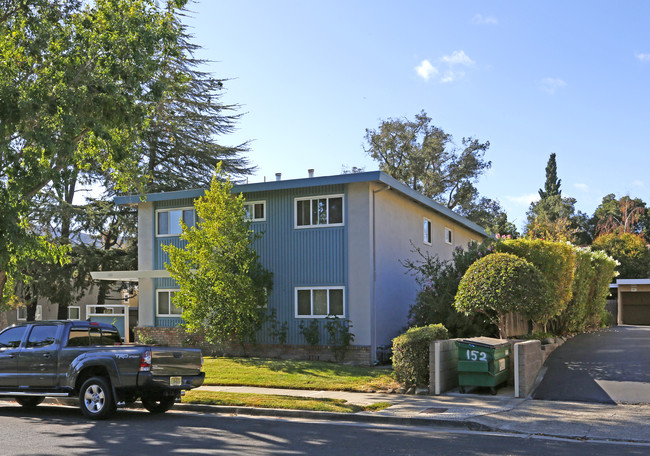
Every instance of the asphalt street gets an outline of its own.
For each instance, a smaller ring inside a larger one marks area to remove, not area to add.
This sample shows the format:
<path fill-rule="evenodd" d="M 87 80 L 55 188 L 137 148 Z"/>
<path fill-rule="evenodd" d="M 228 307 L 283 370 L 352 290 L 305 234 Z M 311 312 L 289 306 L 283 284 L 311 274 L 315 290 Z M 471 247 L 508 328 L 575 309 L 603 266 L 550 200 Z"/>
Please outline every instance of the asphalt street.
<path fill-rule="evenodd" d="M 40 406 L 36 410 L 28 411 L 10 403 L 0 403 L 0 448 L 3 455 L 125 455 L 137 454 L 161 456 L 171 454 L 260 455 L 410 455 L 573 455 L 646 455 L 650 450 L 650 445 L 546 438 L 532 435 L 495 434 L 428 427 L 407 427 L 269 418 L 251 418 L 182 412 L 173 412 L 156 416 L 137 410 L 118 411 L 111 420 L 95 422 L 84 419 L 77 409 L 70 407 Z"/>
<path fill-rule="evenodd" d="M 567 341 L 550 355 L 545 365 L 547 369 L 540 384 L 533 394 L 534 399 L 603 403 L 608 404 L 627 403 L 631 404 L 650 403 L 650 326 L 617 326 L 592 333 L 581 334 Z"/>

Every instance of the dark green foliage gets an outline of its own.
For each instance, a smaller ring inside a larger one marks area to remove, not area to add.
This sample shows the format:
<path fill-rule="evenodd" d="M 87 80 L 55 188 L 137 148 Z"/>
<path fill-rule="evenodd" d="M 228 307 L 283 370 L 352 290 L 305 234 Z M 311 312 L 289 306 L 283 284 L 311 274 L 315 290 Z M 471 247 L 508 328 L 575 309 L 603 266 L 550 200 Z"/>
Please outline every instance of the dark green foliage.
<path fill-rule="evenodd" d="M 350 320 L 342 320 L 335 316 L 328 316 L 326 320 L 325 327 L 329 337 L 328 339 L 328 343 L 336 361 L 341 362 L 344 360 L 347 350 L 354 339 L 355 335 L 349 331 L 352 326 Z"/>
<path fill-rule="evenodd" d="M 548 288 L 548 300 L 546 305 L 539 309 L 539 314 L 529 314 L 537 322 L 544 325 L 552 318 L 560 314 L 567 306 L 572 296 L 572 290 L 574 281 L 575 261 L 576 254 L 572 245 L 564 242 L 554 242 L 541 240 L 517 239 L 503 241 L 496 246 L 498 251 L 512 254 L 524 259 L 533 264 L 543 275 Z"/>
<path fill-rule="evenodd" d="M 508 253 L 495 253 L 479 260 L 472 264 L 460 282 L 456 296 L 455 305 L 458 310 L 467 314 L 474 313 L 481 313 L 487 315 L 494 324 L 498 326 L 501 338 L 506 336 L 505 317 L 508 313 L 516 312 L 531 317 L 543 314 L 543 310 L 548 301 L 547 285 L 543 275 L 535 266 L 524 259 Z"/>
<path fill-rule="evenodd" d="M 403 261 L 402 264 L 414 274 L 421 289 L 417 296 L 416 301 L 411 307 L 409 313 L 409 326 L 424 326 L 441 322 L 453 337 L 467 337 L 495 335 L 495 328 L 483 314 L 466 315 L 457 311 L 453 304 L 460 280 L 472 263 L 478 259 L 492 253 L 494 246 L 494 241 L 488 238 L 480 244 L 476 243 L 469 243 L 466 250 L 459 248 L 454 250 L 452 261 L 442 261 L 438 257 L 422 253 L 418 248 L 414 251 L 420 255 L 420 261 Z"/>
<path fill-rule="evenodd" d="M 310 319 L 308 325 L 302 320 L 299 325 L 300 332 L 303 336 L 308 344 L 313 347 L 320 345 L 320 325 L 316 319 Z"/>
<path fill-rule="evenodd" d="M 437 324 L 420 327 L 414 327 L 409 329 L 401 335 L 393 339 L 393 367 L 396 379 L 400 382 L 408 386 L 413 385 L 429 385 L 429 347 L 432 341 L 448 339 L 450 335 L 443 325 Z"/>
<path fill-rule="evenodd" d="M 470 137 L 462 139 L 462 147 L 458 148 L 454 145 L 452 136 L 431 124 L 431 120 L 423 110 L 412 121 L 405 119 L 389 119 L 382 121 L 378 130 L 367 129 L 365 138 L 367 145 L 363 148 L 372 158 L 379 162 L 380 169 L 415 190 L 438 201 L 450 209 L 467 206 L 474 201 L 478 193 L 474 185 L 477 178 L 490 168 L 491 162 L 483 160 L 484 152 L 491 146 L 489 142 L 482 143 Z"/>
<path fill-rule="evenodd" d="M 288 337 L 288 322 L 284 320 L 281 324 L 277 319 L 277 309 L 272 309 L 267 318 L 267 320 L 269 327 L 269 332 L 270 336 L 274 338 L 280 344 L 286 344 Z"/>
<path fill-rule="evenodd" d="M 544 188 L 538 191 L 541 199 L 544 199 L 551 196 L 561 196 L 561 192 L 560 188 L 561 180 L 557 178 L 557 173 L 556 154 L 552 153 L 548 161 L 546 168 L 546 180 Z"/>

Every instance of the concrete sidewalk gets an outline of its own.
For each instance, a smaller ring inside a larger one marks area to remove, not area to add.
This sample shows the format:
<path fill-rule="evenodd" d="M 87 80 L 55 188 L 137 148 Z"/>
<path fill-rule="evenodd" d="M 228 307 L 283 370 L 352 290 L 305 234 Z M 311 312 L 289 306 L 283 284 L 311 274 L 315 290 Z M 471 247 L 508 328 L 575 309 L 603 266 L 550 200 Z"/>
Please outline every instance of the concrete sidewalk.
<path fill-rule="evenodd" d="M 545 401 L 513 398 L 512 388 L 501 388 L 498 395 L 449 393 L 441 396 L 416 396 L 410 395 L 301 390 L 243 387 L 201 386 L 197 391 L 221 391 L 245 393 L 272 394 L 307 397 L 343 399 L 351 403 L 365 405 L 377 402 L 390 402 L 392 406 L 379 412 L 364 412 L 353 414 L 266 409 L 253 409 L 242 407 L 202 406 L 190 404 L 177 404 L 174 408 L 210 412 L 273 416 L 281 416 L 405 425 L 431 425 L 461 427 L 473 430 L 505 432 L 588 440 L 603 440 L 650 443 L 650 404 L 628 405 L 616 405 L 568 402 Z"/>

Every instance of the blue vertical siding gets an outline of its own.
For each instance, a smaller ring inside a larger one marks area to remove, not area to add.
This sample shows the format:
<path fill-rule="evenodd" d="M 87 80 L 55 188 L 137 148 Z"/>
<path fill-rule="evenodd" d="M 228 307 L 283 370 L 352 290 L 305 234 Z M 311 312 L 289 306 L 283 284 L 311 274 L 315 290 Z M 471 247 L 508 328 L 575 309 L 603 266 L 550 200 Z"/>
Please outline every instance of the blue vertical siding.
<path fill-rule="evenodd" d="M 310 319 L 295 319 L 294 287 L 305 286 L 346 286 L 345 306 L 347 319 L 349 303 L 347 299 L 347 255 L 345 247 L 347 238 L 347 204 L 344 185 L 332 185 L 320 187 L 249 193 L 243 195 L 248 201 L 266 201 L 266 221 L 251 223 L 251 229 L 262 236 L 253 243 L 263 266 L 273 273 L 273 289 L 269 296 L 269 310 L 275 309 L 278 322 L 288 322 L 288 344 L 306 344 L 299 327 L 301 322 L 308 324 Z M 295 229 L 294 222 L 295 198 L 301 197 L 324 196 L 335 194 L 344 194 L 344 225 L 336 227 L 322 227 Z M 177 237 L 156 238 L 154 262 L 155 269 L 164 269 L 164 265 L 168 260 L 168 255 L 162 251 L 162 245 L 171 244 L 182 247 L 186 244 Z M 185 207 L 194 205 L 192 200 L 158 201 L 154 209 Z M 178 287 L 173 279 L 154 279 L 154 289 Z M 270 336 L 268 325 L 260 331 L 258 342 L 263 343 L 277 342 Z M 176 325 L 181 319 L 156 318 L 156 326 Z M 321 320 L 321 343 L 327 343 L 327 337 Z"/>
<path fill-rule="evenodd" d="M 295 229 L 294 222 L 295 198 L 339 194 L 344 194 L 344 206 L 347 210 L 344 185 L 335 185 L 303 189 L 296 189 L 245 194 L 246 199 L 253 201 L 266 200 L 266 221 L 252 223 L 251 228 L 257 233 L 262 233 L 262 237 L 254 242 L 254 246 L 264 267 L 273 272 L 273 289 L 269 297 L 269 310 L 275 309 L 279 323 L 288 322 L 288 344 L 304 344 L 305 340 L 301 334 L 299 326 L 301 322 L 309 323 L 309 319 L 295 319 L 294 287 L 305 286 L 345 286 L 347 291 L 347 267 L 345 243 L 347 234 L 347 214 L 344 215 L 344 226 L 336 227 L 307 228 Z M 260 333 L 258 342 L 271 343 L 276 341 L 269 335 L 269 328 L 265 327 Z M 327 337 L 321 320 L 321 343 L 327 343 Z M 346 313 L 349 304 L 346 297 Z"/>

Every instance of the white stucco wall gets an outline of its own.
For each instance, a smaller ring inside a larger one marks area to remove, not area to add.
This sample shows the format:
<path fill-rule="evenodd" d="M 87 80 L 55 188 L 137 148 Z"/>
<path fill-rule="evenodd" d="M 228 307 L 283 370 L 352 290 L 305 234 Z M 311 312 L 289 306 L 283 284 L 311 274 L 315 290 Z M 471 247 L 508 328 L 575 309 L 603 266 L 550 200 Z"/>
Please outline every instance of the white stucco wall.
<path fill-rule="evenodd" d="M 154 266 L 154 234 L 155 224 L 153 203 L 142 202 L 138 204 L 138 270 L 152 270 Z M 155 322 L 155 306 L 153 284 L 153 279 L 145 279 L 141 278 L 138 285 L 139 295 L 138 322 L 139 326 L 154 326 Z"/>
<path fill-rule="evenodd" d="M 347 300 L 349 312 L 349 317 L 353 325 L 351 332 L 355 335 L 354 345 L 372 346 L 374 341 L 372 339 L 373 334 L 371 330 L 373 317 L 372 310 L 372 260 L 372 238 L 371 225 L 372 209 L 371 205 L 372 197 L 367 181 L 366 183 L 350 184 L 347 189 L 347 213 L 348 235 L 347 243 L 348 261 L 348 293 Z"/>
<path fill-rule="evenodd" d="M 468 229 L 424 206 L 411 200 L 392 190 L 376 193 L 375 207 L 376 211 L 376 246 L 375 250 L 376 260 L 375 300 L 376 310 L 376 337 L 378 345 L 387 344 L 407 326 L 409 309 L 415 301 L 418 289 L 415 279 L 399 261 L 407 259 L 417 260 L 419 256 L 413 252 L 415 247 L 443 259 L 451 259 L 453 251 L 456 246 L 464 247 L 472 240 L 480 241 L 483 236 Z M 424 217 L 432 221 L 432 241 L 430 246 L 424 243 Z M 452 244 L 445 243 L 445 228 L 452 229 Z"/>

